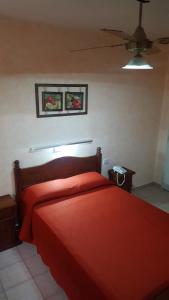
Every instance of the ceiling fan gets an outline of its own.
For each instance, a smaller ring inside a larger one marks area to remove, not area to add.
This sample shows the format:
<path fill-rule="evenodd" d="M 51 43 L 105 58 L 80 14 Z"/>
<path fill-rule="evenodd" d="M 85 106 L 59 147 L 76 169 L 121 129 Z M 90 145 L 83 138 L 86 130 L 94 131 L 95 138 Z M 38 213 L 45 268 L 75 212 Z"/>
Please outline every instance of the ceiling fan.
<path fill-rule="evenodd" d="M 117 36 L 123 40 L 125 42 L 116 44 L 101 46 L 87 48 L 77 49 L 71 50 L 71 52 L 76 52 L 95 49 L 102 48 L 109 48 L 125 46 L 126 49 L 130 52 L 132 52 L 136 54 L 148 53 L 148 54 L 152 53 L 156 53 L 160 52 L 160 49 L 153 45 L 154 42 L 158 42 L 159 44 L 168 45 L 169 43 L 169 37 L 163 37 L 159 38 L 155 41 L 151 41 L 147 36 L 142 26 L 142 22 L 143 4 L 148 3 L 151 1 L 149 0 L 138 0 L 136 1 L 140 2 L 139 7 L 139 22 L 137 27 L 133 35 L 129 35 L 123 31 L 111 29 L 107 29 L 105 28 L 101 29 L 101 31 L 108 32 L 112 33 L 112 34 Z"/>

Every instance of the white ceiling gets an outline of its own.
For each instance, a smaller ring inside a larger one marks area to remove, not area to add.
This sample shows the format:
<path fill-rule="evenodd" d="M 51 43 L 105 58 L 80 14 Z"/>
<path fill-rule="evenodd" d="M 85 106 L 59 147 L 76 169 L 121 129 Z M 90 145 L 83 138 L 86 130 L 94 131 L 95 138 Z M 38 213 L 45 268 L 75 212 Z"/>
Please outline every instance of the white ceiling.
<path fill-rule="evenodd" d="M 138 20 L 138 9 L 139 3 L 135 0 L 0 0 L 0 14 L 29 20 L 55 24 L 60 27 L 69 28 L 73 28 L 95 30 L 105 27 L 125 30 L 127 33 L 132 34 L 136 27 Z M 144 5 L 143 18 L 143 26 L 150 39 L 157 38 L 161 36 L 169 36 L 169 0 L 151 0 L 151 2 Z"/>

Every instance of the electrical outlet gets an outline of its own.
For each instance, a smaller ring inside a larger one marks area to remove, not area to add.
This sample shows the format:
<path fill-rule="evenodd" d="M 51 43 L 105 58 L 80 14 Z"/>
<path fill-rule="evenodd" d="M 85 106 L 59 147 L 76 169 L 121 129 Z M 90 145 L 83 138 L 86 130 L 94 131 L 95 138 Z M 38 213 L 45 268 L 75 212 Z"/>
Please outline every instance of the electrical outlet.
<path fill-rule="evenodd" d="M 110 159 L 109 158 L 105 158 L 104 160 L 103 158 L 103 165 L 109 165 L 110 163 Z"/>

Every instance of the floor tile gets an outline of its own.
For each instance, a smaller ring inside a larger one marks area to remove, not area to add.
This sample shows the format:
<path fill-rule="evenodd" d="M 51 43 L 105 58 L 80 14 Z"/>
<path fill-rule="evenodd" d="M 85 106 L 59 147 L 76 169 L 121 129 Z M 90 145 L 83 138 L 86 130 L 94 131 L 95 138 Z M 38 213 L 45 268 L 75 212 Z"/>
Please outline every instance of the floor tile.
<path fill-rule="evenodd" d="M 62 289 L 59 289 L 61 290 L 54 295 L 50 297 L 45 299 L 46 300 L 70 300 L 68 298 Z"/>
<path fill-rule="evenodd" d="M 27 243 L 23 242 L 25 243 L 23 243 L 18 246 L 17 245 L 17 249 L 23 260 L 33 256 L 37 254 L 37 252 L 36 247 L 31 244 Z"/>
<path fill-rule="evenodd" d="M 22 260 L 22 258 L 21 257 L 16 249 L 17 248 L 11 248 L 11 249 L 0 252 L 0 269 L 4 268 L 16 263 L 17 262 Z"/>
<path fill-rule="evenodd" d="M 0 292 L 0 300 L 7 300 L 6 296 L 4 292 Z"/>
<path fill-rule="evenodd" d="M 169 191 L 164 190 L 161 186 L 155 183 L 153 183 L 144 187 L 136 188 L 133 192 L 133 194 L 151 204 L 167 212 L 169 212 Z"/>
<path fill-rule="evenodd" d="M 24 263 L 22 262 L 17 262 L 17 263 L 10 266 L 1 270 L 0 271 L 0 279 L 4 289 L 7 289 L 22 282 L 31 278 L 31 276 L 26 267 Z"/>
<path fill-rule="evenodd" d="M 29 258 L 24 261 L 32 276 L 40 275 L 41 274 L 48 271 L 48 267 L 44 264 L 40 256 L 38 255 L 34 256 L 33 256 Z"/>
<path fill-rule="evenodd" d="M 7 290 L 6 292 L 7 294 L 8 300 L 43 300 L 43 298 L 38 289 L 33 281 L 34 280 L 29 280 L 25 282 Z"/>
<path fill-rule="evenodd" d="M 53 295 L 57 292 L 60 291 L 60 287 L 58 286 L 53 278 L 49 272 L 47 272 L 45 273 L 34 277 L 34 281 L 35 281 L 44 298 L 46 298 Z"/>

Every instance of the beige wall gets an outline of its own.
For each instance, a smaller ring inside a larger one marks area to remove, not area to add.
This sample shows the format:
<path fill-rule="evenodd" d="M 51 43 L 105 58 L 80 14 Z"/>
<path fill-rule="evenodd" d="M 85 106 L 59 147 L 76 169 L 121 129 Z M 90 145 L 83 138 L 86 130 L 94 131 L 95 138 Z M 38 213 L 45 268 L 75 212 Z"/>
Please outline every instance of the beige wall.
<path fill-rule="evenodd" d="M 87 138 L 93 138 L 94 142 L 90 145 L 82 145 L 69 150 L 69 154 L 84 155 L 93 154 L 97 146 L 101 146 L 103 150 L 103 156 L 110 159 L 110 165 L 103 166 L 103 174 L 113 164 L 122 164 L 136 171 L 134 185 L 141 185 L 153 181 L 155 155 L 160 116 L 165 71 L 162 63 L 162 56 L 157 57 L 155 63 L 156 69 L 152 72 L 141 72 L 123 71 L 119 68 L 130 58 L 124 49 L 107 49 L 75 54 L 70 53 L 70 49 L 92 46 L 112 42 L 112 37 L 100 33 L 88 32 L 76 32 L 64 31 L 53 27 L 16 21 L 11 19 L 0 18 L 0 127 L 1 131 L 0 144 L 0 194 L 14 192 L 13 184 L 12 163 L 15 159 L 20 159 L 22 167 L 42 163 L 63 153 L 54 153 L 50 150 L 46 150 L 36 153 L 29 153 L 29 148 L 33 146 L 45 145 Z M 89 83 L 89 111 L 87 115 L 55 118 L 36 118 L 34 86 L 35 83 Z"/>
<path fill-rule="evenodd" d="M 163 172 L 165 160 L 166 149 L 167 143 L 167 139 L 169 135 L 169 58 L 168 61 L 166 59 L 167 70 L 165 79 L 165 83 L 163 96 L 163 100 L 161 116 L 159 132 L 158 139 L 157 149 L 156 158 L 155 171 L 154 180 L 160 183 L 161 183 Z"/>

